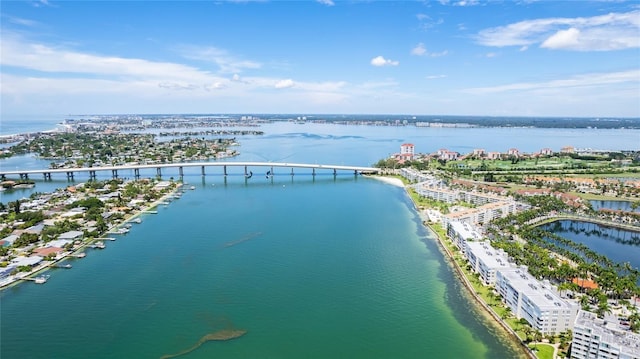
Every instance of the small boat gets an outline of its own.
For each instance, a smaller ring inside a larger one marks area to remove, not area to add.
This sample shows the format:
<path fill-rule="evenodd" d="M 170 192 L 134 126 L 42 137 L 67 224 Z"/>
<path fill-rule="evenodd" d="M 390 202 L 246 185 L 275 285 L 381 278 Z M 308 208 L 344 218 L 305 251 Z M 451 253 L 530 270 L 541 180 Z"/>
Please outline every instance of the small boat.
<path fill-rule="evenodd" d="M 143 221 L 139 218 L 136 218 L 131 221 L 134 223 L 139 224 Z"/>
<path fill-rule="evenodd" d="M 99 241 L 94 244 L 94 248 L 101 249 L 102 249 L 106 248 L 106 244 L 105 246 L 104 242 Z"/>
<path fill-rule="evenodd" d="M 190 190 L 195 190 L 195 186 L 190 186 Z"/>
<path fill-rule="evenodd" d="M 36 277 L 34 282 L 37 284 L 42 284 L 46 283 L 46 282 L 49 277 L 48 275 L 42 275 L 37 277 Z"/>
<path fill-rule="evenodd" d="M 72 268 L 72 265 L 70 263 L 62 264 L 60 263 L 55 266 L 55 267 L 60 268 L 68 269 Z"/>

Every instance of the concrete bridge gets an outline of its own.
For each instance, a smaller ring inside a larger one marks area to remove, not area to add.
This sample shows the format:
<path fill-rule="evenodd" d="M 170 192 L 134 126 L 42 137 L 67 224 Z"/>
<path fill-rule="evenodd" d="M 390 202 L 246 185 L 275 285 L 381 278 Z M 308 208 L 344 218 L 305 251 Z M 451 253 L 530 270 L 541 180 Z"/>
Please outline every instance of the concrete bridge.
<path fill-rule="evenodd" d="M 337 165 L 292 163 L 264 162 L 184 162 L 182 163 L 146 164 L 128 165 L 73 168 L 42 169 L 30 170 L 12 170 L 0 169 L 0 177 L 3 181 L 9 176 L 18 176 L 22 179 L 29 179 L 29 176 L 42 175 L 45 180 L 51 180 L 52 174 L 65 174 L 68 180 L 73 180 L 76 173 L 88 173 L 90 179 L 96 179 L 96 172 L 111 172 L 112 178 L 118 178 L 120 171 L 133 170 L 135 178 L 140 178 L 140 170 L 156 169 L 156 175 L 161 177 L 163 169 L 167 169 L 176 168 L 180 177 L 184 175 L 184 168 L 200 168 L 202 176 L 206 174 L 205 168 L 210 167 L 222 167 L 223 175 L 226 176 L 228 167 L 244 167 L 244 176 L 250 176 L 251 172 L 248 168 L 261 167 L 267 170 L 267 174 L 271 175 L 275 174 L 274 169 L 279 169 L 286 168 L 288 174 L 293 175 L 295 169 L 310 169 L 315 177 L 317 170 L 328 171 L 336 175 L 338 171 L 352 171 L 355 175 L 360 174 L 380 173 L 380 168 L 369 167 Z"/>

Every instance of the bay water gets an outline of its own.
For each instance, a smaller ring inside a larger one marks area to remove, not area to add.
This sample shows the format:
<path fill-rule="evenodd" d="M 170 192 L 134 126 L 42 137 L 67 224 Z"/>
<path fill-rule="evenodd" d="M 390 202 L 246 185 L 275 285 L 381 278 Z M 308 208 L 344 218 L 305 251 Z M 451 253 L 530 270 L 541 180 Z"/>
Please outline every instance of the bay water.
<path fill-rule="evenodd" d="M 187 358 L 510 358 L 522 356 L 516 345 L 475 308 L 435 243 L 434 235 L 424 228 L 404 190 L 377 180 L 343 173 L 335 177 L 329 174 L 279 173 L 272 177 L 256 176 L 247 181 L 236 168 L 226 179 L 217 172 L 202 177 L 197 173 L 187 173 L 184 179 L 196 188 L 154 214 L 143 215 L 143 222 L 102 250 L 91 250 L 85 259 L 71 261 L 74 268 L 49 270 L 50 280 L 44 285 L 25 283 L 0 291 L 0 357 L 6 358 L 158 358 L 191 349 L 207 334 L 231 328 L 247 330 L 245 336 L 229 341 L 210 341 L 183 356 Z M 399 150 L 401 142 L 414 142 L 417 152 L 432 152 L 440 148 L 487 147 L 487 151 L 503 149 L 491 146 L 520 147 L 509 140 L 498 139 L 506 134 L 500 130 L 468 132 L 423 132 L 415 128 L 383 128 L 331 125 L 299 125 L 282 123 L 264 126 L 265 135 L 240 137 L 239 160 L 369 165 Z M 541 131 L 541 140 L 534 143 L 523 128 L 513 138 L 523 138 L 527 151 L 568 145 L 567 132 Z M 44 182 L 38 180 L 35 192 L 69 184 L 63 180 Z M 26 158 L 21 162 L 0 161 L 1 166 L 38 166 L 40 160 Z M 631 144 L 636 133 L 627 134 L 608 145 Z M 2 193 L 3 203 L 31 192 Z M 596 142 L 612 132 L 594 132 Z"/>

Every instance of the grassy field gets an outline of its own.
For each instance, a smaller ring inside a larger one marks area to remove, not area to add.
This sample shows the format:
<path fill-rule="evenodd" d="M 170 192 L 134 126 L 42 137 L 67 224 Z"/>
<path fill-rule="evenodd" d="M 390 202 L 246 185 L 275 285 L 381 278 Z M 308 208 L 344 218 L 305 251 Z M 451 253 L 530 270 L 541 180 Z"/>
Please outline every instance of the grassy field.
<path fill-rule="evenodd" d="M 529 348 L 531 348 L 539 359 L 553 359 L 553 356 L 555 348 L 551 345 L 547 344 L 535 343 L 537 344 L 533 344 L 529 345 Z"/>

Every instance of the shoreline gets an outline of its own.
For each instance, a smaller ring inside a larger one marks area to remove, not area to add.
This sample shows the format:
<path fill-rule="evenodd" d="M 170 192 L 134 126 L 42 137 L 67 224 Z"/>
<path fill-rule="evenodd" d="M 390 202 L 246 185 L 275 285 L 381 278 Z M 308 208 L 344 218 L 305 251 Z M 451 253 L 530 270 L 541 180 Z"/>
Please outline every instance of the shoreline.
<path fill-rule="evenodd" d="M 109 234 L 118 234 L 115 230 L 123 226 L 163 203 L 168 197 L 172 196 L 183 187 L 183 183 L 178 182 L 175 188 L 158 199 L 146 205 L 140 210 L 127 217 L 120 223 L 115 224 L 108 228 L 97 237 L 82 243 L 76 248 L 70 251 L 62 257 L 37 267 L 29 274 L 25 275 L 10 282 L 0 284 L 0 291 L 7 289 L 24 282 L 42 275 L 52 268 L 55 268 L 55 265 L 73 258 L 80 259 L 75 256 L 84 252 L 92 244 L 100 240 Z"/>
<path fill-rule="evenodd" d="M 385 176 L 377 175 L 364 175 L 364 177 L 375 179 L 394 186 L 398 187 L 405 188 L 406 186 L 402 180 L 398 178 Z M 414 205 L 415 207 L 415 202 Z"/>
<path fill-rule="evenodd" d="M 521 350 L 522 354 L 527 357 L 533 359 L 537 359 L 537 357 L 520 338 L 512 328 L 478 295 L 462 269 L 456 261 L 454 255 L 449 249 L 443 241 L 446 239 L 441 237 L 439 233 L 429 224 L 423 220 L 418 206 L 408 192 L 402 180 L 395 178 L 388 178 L 384 181 L 393 185 L 397 181 L 402 182 L 402 186 L 413 205 L 416 212 L 421 220 L 421 225 L 431 233 L 435 237 L 438 247 L 443 255 L 445 260 L 454 271 L 454 274 L 465 289 L 466 294 L 468 294 L 477 308 L 493 326 L 502 331 L 514 345 L 517 343 L 517 347 Z"/>

